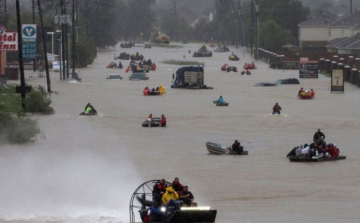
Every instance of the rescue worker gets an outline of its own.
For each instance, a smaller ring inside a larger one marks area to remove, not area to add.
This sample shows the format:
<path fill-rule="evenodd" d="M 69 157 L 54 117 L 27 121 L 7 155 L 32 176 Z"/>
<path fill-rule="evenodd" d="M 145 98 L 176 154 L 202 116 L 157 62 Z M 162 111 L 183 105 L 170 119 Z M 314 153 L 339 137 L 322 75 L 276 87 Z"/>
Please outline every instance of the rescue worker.
<path fill-rule="evenodd" d="M 165 179 L 163 179 L 161 180 L 154 185 L 153 190 L 153 194 L 154 200 L 160 204 L 162 199 L 162 197 L 165 193 L 167 186 L 166 181 L 165 183 Z"/>
<path fill-rule="evenodd" d="M 171 185 L 174 190 L 178 193 L 184 190 L 184 186 L 179 182 L 179 178 L 177 177 L 175 177 L 174 180 Z"/>
<path fill-rule="evenodd" d="M 167 205 L 167 207 L 171 206 L 175 206 L 176 210 L 179 210 L 183 202 L 179 200 L 179 196 L 177 192 L 175 192 L 171 185 L 170 187 L 166 188 L 166 192 L 163 194 L 162 199 L 162 203 L 166 205 Z"/>
<path fill-rule="evenodd" d="M 223 97 L 221 95 L 217 101 L 218 104 L 223 104 L 224 102 Z"/>
<path fill-rule="evenodd" d="M 322 133 L 320 128 L 319 127 L 317 131 L 314 135 L 313 138 L 313 142 L 316 142 L 321 136 L 324 140 L 325 139 L 325 135 Z"/>
<path fill-rule="evenodd" d="M 85 108 L 85 114 L 96 114 L 97 112 L 94 108 L 90 103 L 88 103 Z"/>
<path fill-rule="evenodd" d="M 161 84 L 159 87 L 159 91 L 160 95 L 162 95 L 166 93 L 165 89 Z"/>
<path fill-rule="evenodd" d="M 298 96 L 300 96 L 303 91 L 304 93 L 304 88 L 303 90 L 302 86 L 298 93 Z"/>
<path fill-rule="evenodd" d="M 278 105 L 280 104 L 276 103 L 273 108 L 273 113 L 271 114 L 279 114 L 280 115 L 281 114 L 280 111 L 282 108 Z"/>
<path fill-rule="evenodd" d="M 144 96 L 145 95 L 149 95 L 150 91 L 151 90 L 147 87 L 149 86 L 146 86 L 143 91 Z"/>
<path fill-rule="evenodd" d="M 161 117 L 160 126 L 162 127 L 166 127 L 166 118 L 162 113 Z"/>
<path fill-rule="evenodd" d="M 311 97 L 313 98 L 315 96 L 315 92 L 312 88 L 311 90 Z"/>

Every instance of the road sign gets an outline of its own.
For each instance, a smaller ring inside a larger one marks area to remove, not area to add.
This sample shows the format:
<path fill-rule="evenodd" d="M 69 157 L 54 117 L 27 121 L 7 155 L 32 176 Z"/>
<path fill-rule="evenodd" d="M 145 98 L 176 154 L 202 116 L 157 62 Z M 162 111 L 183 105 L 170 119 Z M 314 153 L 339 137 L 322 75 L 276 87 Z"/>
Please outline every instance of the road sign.
<path fill-rule="evenodd" d="M 344 92 L 344 70 L 342 69 L 332 69 L 331 80 L 331 92 L 336 91 L 340 91 Z"/>
<path fill-rule="evenodd" d="M 36 58 L 37 54 L 37 40 L 36 42 L 37 35 L 36 24 L 23 24 L 22 27 L 22 46 L 23 58 L 26 58 L 31 59 Z"/>

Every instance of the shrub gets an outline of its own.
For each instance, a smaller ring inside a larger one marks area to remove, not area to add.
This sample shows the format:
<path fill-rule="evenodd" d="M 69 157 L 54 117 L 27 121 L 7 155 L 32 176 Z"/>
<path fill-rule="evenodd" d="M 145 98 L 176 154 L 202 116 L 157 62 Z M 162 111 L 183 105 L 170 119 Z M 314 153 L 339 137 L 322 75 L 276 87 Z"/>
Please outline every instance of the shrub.
<path fill-rule="evenodd" d="M 25 105 L 27 113 L 28 112 L 34 113 L 51 114 L 55 112 L 51 106 L 50 108 L 51 100 L 47 95 L 46 91 L 43 86 L 38 86 L 36 90 L 36 88 L 33 88 L 31 92 L 26 95 Z"/>
<path fill-rule="evenodd" d="M 34 141 L 34 137 L 40 133 L 40 130 L 37 124 L 37 121 L 27 117 L 16 117 L 18 118 L 13 118 L 9 120 L 4 130 L 5 139 L 12 143 L 24 143 Z"/>

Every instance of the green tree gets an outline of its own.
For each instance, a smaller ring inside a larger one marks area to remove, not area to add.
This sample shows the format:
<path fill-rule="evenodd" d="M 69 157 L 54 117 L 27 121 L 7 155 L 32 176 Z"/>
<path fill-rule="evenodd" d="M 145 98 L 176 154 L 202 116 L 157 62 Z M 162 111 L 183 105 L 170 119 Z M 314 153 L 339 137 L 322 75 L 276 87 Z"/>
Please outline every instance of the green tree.
<path fill-rule="evenodd" d="M 287 44 L 288 43 L 295 43 L 296 39 L 292 36 L 290 30 L 288 30 L 282 27 L 274 21 L 270 20 L 271 21 L 261 22 L 260 25 L 260 36 L 259 42 L 260 40 L 260 46 L 268 50 L 281 50 L 283 45 Z"/>

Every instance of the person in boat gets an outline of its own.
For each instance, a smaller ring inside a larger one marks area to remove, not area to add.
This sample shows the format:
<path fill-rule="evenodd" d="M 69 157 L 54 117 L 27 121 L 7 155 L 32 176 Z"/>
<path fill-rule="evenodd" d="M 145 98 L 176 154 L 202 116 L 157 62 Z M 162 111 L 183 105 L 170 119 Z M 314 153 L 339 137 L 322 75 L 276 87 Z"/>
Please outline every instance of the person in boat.
<path fill-rule="evenodd" d="M 122 63 L 121 62 L 120 60 L 118 66 L 118 67 L 122 69 L 123 67 Z"/>
<path fill-rule="evenodd" d="M 217 101 L 218 104 L 224 104 L 224 101 L 222 96 L 221 95 Z"/>
<path fill-rule="evenodd" d="M 227 68 L 227 64 L 225 63 L 221 68 L 222 70 L 226 70 Z"/>
<path fill-rule="evenodd" d="M 159 93 L 162 95 L 166 93 L 165 89 L 161 84 L 159 87 Z"/>
<path fill-rule="evenodd" d="M 301 152 L 303 148 L 303 145 L 301 145 L 298 147 L 297 148 L 295 152 L 295 156 L 299 157 L 300 155 L 301 157 Z"/>
<path fill-rule="evenodd" d="M 160 126 L 162 127 L 166 127 L 166 118 L 162 113 L 161 117 Z"/>
<path fill-rule="evenodd" d="M 256 68 L 254 62 L 252 62 L 251 66 L 254 70 Z"/>
<path fill-rule="evenodd" d="M 184 190 L 179 193 L 180 200 L 182 200 L 183 201 L 185 205 L 189 207 L 189 206 L 196 207 L 198 203 L 194 202 L 194 198 L 193 194 L 189 191 L 188 190 L 188 186 L 184 186 Z"/>
<path fill-rule="evenodd" d="M 85 114 L 96 114 L 97 112 L 94 108 L 90 103 L 88 103 L 85 108 Z"/>
<path fill-rule="evenodd" d="M 304 157 L 308 157 L 310 150 L 310 146 L 307 144 L 305 144 L 303 149 L 301 151 L 301 156 Z"/>
<path fill-rule="evenodd" d="M 320 137 L 324 137 L 322 138 L 325 139 L 325 135 L 322 133 L 320 128 L 319 127 L 317 131 L 314 135 L 313 138 L 313 142 L 316 142 Z"/>
<path fill-rule="evenodd" d="M 239 140 L 235 140 L 235 141 L 231 148 L 232 150 L 233 151 L 237 153 L 238 154 L 244 153 L 243 152 L 243 147 L 242 147 L 240 142 L 237 141 Z"/>
<path fill-rule="evenodd" d="M 324 149 L 324 153 L 325 152 L 329 153 L 331 158 L 337 158 L 339 155 L 339 149 L 338 149 L 336 144 L 332 144 L 332 143 L 327 147 L 329 148 Z"/>
<path fill-rule="evenodd" d="M 152 114 L 150 114 L 147 119 L 147 121 L 151 123 L 152 124 L 154 124 L 153 117 L 152 119 Z"/>
<path fill-rule="evenodd" d="M 179 201 L 179 196 L 177 192 L 175 192 L 171 185 L 170 187 L 166 188 L 166 192 L 163 194 L 162 199 L 162 203 L 168 207 L 171 206 L 169 207 L 175 206 L 176 211 L 177 210 L 180 210 L 180 206 L 181 207 L 183 202 L 180 199 Z"/>
<path fill-rule="evenodd" d="M 282 109 L 278 103 L 276 103 L 273 108 L 273 114 L 277 114 L 275 113 L 280 114 L 282 113 L 280 112 L 281 110 Z"/>
<path fill-rule="evenodd" d="M 315 96 L 315 92 L 312 88 L 310 92 L 311 92 L 311 97 L 314 97 Z"/>
<path fill-rule="evenodd" d="M 298 93 L 298 97 L 299 96 L 303 93 L 301 92 L 305 92 L 303 88 L 301 86 L 301 88 Z"/>
<path fill-rule="evenodd" d="M 158 204 L 161 204 L 162 197 L 165 193 L 168 186 L 165 181 L 165 179 L 163 179 L 161 180 L 154 185 L 153 190 L 153 195 L 154 201 L 158 202 Z"/>
<path fill-rule="evenodd" d="M 174 190 L 179 194 L 179 192 L 183 191 L 184 190 L 184 186 L 179 182 L 179 178 L 177 177 L 175 177 L 174 180 L 171 185 Z"/>
<path fill-rule="evenodd" d="M 150 91 L 151 90 L 147 87 L 149 86 L 146 86 L 143 91 L 144 96 L 145 95 L 149 95 Z"/>
<path fill-rule="evenodd" d="M 154 63 L 152 63 L 151 68 L 152 71 L 155 71 L 156 69 L 156 64 Z"/>

